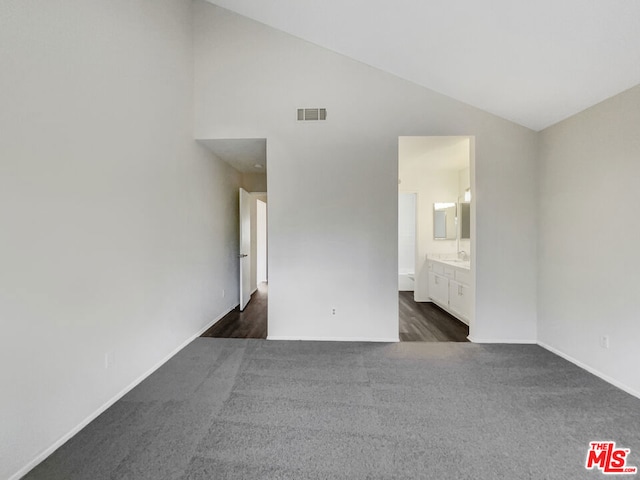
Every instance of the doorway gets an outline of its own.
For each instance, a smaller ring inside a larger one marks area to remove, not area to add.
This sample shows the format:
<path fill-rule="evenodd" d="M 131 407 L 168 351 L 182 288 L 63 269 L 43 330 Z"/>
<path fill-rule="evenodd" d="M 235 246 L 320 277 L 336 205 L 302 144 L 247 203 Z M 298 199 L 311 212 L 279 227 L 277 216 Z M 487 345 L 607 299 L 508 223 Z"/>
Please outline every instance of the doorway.
<path fill-rule="evenodd" d="M 246 338 L 267 339 L 268 321 L 268 288 L 267 243 L 267 194 L 263 192 L 254 192 L 250 193 L 241 188 L 239 194 L 239 238 L 240 252 L 238 256 L 239 264 L 239 305 L 216 323 L 201 336 L 205 337 L 228 338 Z"/>
<path fill-rule="evenodd" d="M 468 341 L 469 327 L 473 314 L 471 252 L 470 208 L 472 200 L 471 191 L 471 136 L 414 136 L 398 138 L 398 264 L 399 336 L 401 341 Z M 463 212 L 467 216 L 463 227 Z"/>
<path fill-rule="evenodd" d="M 210 328 L 203 336 L 242 338 L 267 338 L 267 296 L 268 292 L 267 237 L 267 147 L 266 138 L 212 138 L 197 140 L 235 170 L 235 174 L 228 177 L 236 190 L 237 260 L 237 271 L 232 294 L 237 306 Z"/>

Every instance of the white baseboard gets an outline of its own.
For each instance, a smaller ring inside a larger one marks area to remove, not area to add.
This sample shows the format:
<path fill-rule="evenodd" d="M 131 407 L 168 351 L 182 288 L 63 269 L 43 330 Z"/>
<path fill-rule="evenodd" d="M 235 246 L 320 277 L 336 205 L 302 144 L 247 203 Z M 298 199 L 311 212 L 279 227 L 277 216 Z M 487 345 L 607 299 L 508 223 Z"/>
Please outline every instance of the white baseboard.
<path fill-rule="evenodd" d="M 635 397 L 640 398 L 640 392 L 618 381 L 594 368 L 578 360 L 543 342 L 538 342 L 538 345 L 572 363 L 594 375 L 616 387 Z"/>
<path fill-rule="evenodd" d="M 480 338 L 469 335 L 467 338 L 474 343 L 482 343 L 505 344 L 537 344 L 537 341 L 533 339 L 507 339 L 501 338 L 497 339 L 485 338 Z"/>
<path fill-rule="evenodd" d="M 167 360 L 173 356 L 180 350 L 185 347 L 185 346 L 196 338 L 200 336 L 219 321 L 223 318 L 230 312 L 236 308 L 239 304 L 234 305 L 226 307 L 225 311 L 208 323 L 202 328 L 201 328 L 199 332 L 194 335 L 180 347 L 178 349 L 174 354 L 167 358 Z"/>
<path fill-rule="evenodd" d="M 374 342 L 395 343 L 399 342 L 399 337 L 323 337 L 297 336 L 278 336 L 268 335 L 266 340 L 305 341 L 323 341 L 346 342 Z"/>
<path fill-rule="evenodd" d="M 191 341 L 196 338 L 200 336 L 209 329 L 221 320 L 229 313 L 238 307 L 239 307 L 239 303 L 229 307 L 221 314 L 212 321 L 207 324 L 203 329 L 190 340 Z"/>
<path fill-rule="evenodd" d="M 24 476 L 85 427 L 91 422 L 144 380 L 169 360 L 190 343 L 197 338 L 236 307 L 232 306 L 210 322 L 196 333 L 190 337 L 179 346 L 135 380 L 89 415 L 81 422 L 47 448 L 40 453 L 26 465 L 11 476 L 8 480 L 18 480 Z"/>

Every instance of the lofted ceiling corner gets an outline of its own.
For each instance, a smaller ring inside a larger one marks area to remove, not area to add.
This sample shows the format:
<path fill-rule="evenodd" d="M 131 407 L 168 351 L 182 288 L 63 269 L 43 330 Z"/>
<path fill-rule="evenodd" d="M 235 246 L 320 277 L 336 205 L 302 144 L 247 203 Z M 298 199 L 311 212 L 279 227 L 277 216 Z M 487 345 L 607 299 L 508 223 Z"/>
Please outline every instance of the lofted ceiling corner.
<path fill-rule="evenodd" d="M 540 0 L 536 2 L 520 0 L 428 0 L 401 0 L 397 2 L 354 0 L 347 2 L 336 0 L 209 0 L 209 2 L 456 99 L 534 130 L 540 130 L 640 83 L 640 2 L 635 0 Z"/>

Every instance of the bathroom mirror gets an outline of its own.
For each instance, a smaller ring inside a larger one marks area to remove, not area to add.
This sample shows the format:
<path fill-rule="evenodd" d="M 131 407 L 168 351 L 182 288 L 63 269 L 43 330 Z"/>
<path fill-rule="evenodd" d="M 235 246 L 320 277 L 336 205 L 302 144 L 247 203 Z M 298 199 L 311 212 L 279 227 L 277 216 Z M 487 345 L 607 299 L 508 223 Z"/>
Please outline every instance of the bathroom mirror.
<path fill-rule="evenodd" d="M 460 202 L 459 207 L 459 215 L 460 235 L 460 239 L 464 240 L 466 239 L 470 239 L 470 202 Z"/>
<path fill-rule="evenodd" d="M 434 204 L 433 213 L 433 226 L 434 240 L 456 240 L 456 202 L 439 202 Z"/>

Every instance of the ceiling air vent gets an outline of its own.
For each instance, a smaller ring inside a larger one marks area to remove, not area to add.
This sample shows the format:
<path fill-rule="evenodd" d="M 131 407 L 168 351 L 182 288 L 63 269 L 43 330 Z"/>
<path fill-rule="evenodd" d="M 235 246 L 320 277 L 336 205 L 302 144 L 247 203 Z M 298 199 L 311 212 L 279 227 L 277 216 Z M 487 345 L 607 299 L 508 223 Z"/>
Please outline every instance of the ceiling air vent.
<path fill-rule="evenodd" d="M 311 121 L 326 120 L 327 115 L 326 108 L 302 108 L 297 110 L 297 121 Z"/>

